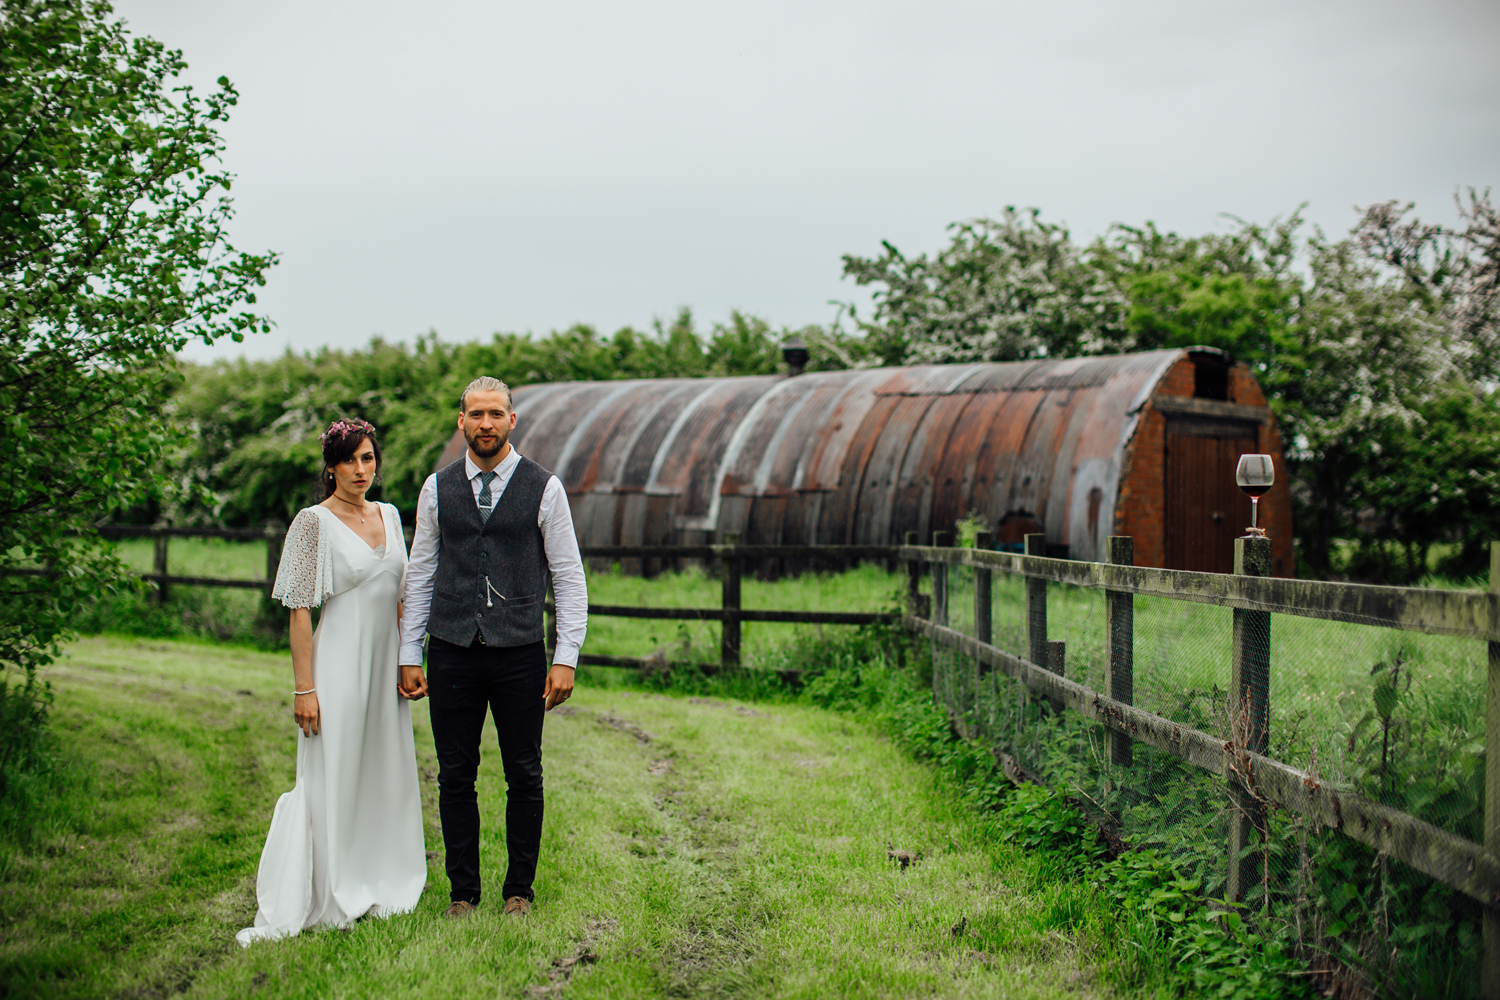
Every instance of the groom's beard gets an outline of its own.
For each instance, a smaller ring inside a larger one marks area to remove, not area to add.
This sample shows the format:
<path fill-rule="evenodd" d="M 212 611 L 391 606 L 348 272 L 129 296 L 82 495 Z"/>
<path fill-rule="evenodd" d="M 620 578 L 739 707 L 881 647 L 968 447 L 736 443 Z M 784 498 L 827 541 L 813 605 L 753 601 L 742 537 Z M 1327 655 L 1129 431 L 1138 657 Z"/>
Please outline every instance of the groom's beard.
<path fill-rule="evenodd" d="M 465 438 L 468 445 L 475 455 L 481 458 L 489 458 L 501 452 L 508 441 L 508 429 L 498 431 L 486 442 L 481 440 L 477 431 L 471 435 L 466 433 Z"/>

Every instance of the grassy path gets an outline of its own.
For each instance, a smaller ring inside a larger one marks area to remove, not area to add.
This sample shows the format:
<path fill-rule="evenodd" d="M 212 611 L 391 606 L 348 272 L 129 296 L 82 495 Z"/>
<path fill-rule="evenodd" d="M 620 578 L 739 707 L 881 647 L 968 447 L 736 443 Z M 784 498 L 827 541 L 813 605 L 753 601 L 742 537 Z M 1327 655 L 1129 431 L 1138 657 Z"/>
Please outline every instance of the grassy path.
<path fill-rule="evenodd" d="M 434 768 L 425 712 L 416 713 L 433 882 L 415 913 L 239 950 L 231 936 L 254 915 L 253 875 L 274 799 L 291 784 L 293 746 L 284 658 L 204 645 L 94 638 L 76 644 L 50 677 L 59 692 L 56 719 L 66 750 L 89 767 L 74 777 L 81 811 L 42 851 L 6 857 L 0 879 L 0 996 L 511 997 L 1089 996 L 1097 992 L 1071 939 L 1047 927 L 1079 903 L 1077 886 L 1059 886 L 1026 857 L 987 837 L 931 774 L 848 717 L 790 705 L 769 707 L 667 697 L 606 685 L 588 675 L 565 712 L 549 718 L 544 740 L 549 800 L 536 912 L 526 923 L 503 918 L 491 898 L 472 921 L 454 925 L 441 915 L 447 901 L 436 822 Z M 486 887 L 497 888 L 503 867 L 503 787 L 491 734 L 481 775 Z M 891 848 L 921 856 L 905 870 L 886 856 Z"/>

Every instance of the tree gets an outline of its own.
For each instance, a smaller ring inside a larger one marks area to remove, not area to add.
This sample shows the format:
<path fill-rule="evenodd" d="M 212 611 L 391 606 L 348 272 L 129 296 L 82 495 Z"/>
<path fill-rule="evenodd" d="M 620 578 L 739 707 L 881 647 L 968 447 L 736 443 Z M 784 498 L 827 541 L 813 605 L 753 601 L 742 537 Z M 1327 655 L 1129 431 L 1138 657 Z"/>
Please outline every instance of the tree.
<path fill-rule="evenodd" d="M 185 65 L 180 54 L 149 38 L 131 38 L 106 4 L 92 0 L 0 0 L 0 415 L 0 655 L 4 742 L 0 747 L 0 782 L 31 752 L 48 695 L 35 676 L 67 634 L 68 613 L 78 598 L 125 583 L 125 571 L 88 529 L 95 522 L 158 491 L 155 473 L 180 439 L 162 408 L 177 378 L 174 353 L 195 338 L 207 343 L 269 327 L 249 309 L 275 255 L 240 254 L 227 240 L 230 177 L 218 162 L 223 145 L 216 131 L 237 99 L 227 79 L 206 97 L 174 82 Z M 51 575 L 19 576 L 15 570 L 43 566 Z"/>
<path fill-rule="evenodd" d="M 1091 258 L 1091 254 L 1072 243 L 1067 228 L 1039 220 L 1039 210 L 1007 208 L 999 220 L 979 219 L 951 225 L 951 244 L 930 259 L 924 254 L 909 258 L 888 242 L 883 242 L 884 253 L 874 259 L 845 255 L 843 272 L 859 285 L 876 285 L 874 322 L 860 324 L 873 352 L 883 364 L 1003 361 L 1042 356 L 1067 356 L 1119 349 L 1126 300 L 1117 284 Z"/>
<path fill-rule="evenodd" d="M 680 309 L 668 323 L 659 321 L 643 332 L 626 326 L 607 337 L 583 323 L 539 337 L 500 332 L 487 341 L 454 344 L 441 341 L 435 333 L 419 336 L 410 344 L 375 339 L 359 350 L 323 350 L 254 362 L 238 360 L 185 368 L 186 377 L 170 401 L 173 414 L 191 433 L 191 445 L 174 451 L 161 471 L 166 478 L 192 486 L 170 504 L 128 512 L 130 519 L 163 515 L 172 522 L 250 526 L 269 520 L 287 521 L 307 502 L 321 460 L 316 436 L 333 419 L 359 416 L 378 427 L 386 459 L 377 496 L 411 511 L 421 486 L 451 434 L 460 390 L 477 374 L 493 374 L 515 387 L 540 382 L 769 374 L 783 369 L 779 344 L 791 334 L 748 314 L 732 312 L 727 322 L 714 324 L 705 338 L 688 309 Z M 806 327 L 796 333 L 816 345 L 821 369 L 843 366 L 833 348 L 840 335 Z"/>

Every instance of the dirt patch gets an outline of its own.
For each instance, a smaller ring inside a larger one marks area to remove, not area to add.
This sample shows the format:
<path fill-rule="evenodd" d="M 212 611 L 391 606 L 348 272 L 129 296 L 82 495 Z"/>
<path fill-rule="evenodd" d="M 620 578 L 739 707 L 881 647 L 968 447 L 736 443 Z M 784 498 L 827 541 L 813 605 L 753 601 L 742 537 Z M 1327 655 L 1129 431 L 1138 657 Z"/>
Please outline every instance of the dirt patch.
<path fill-rule="evenodd" d="M 235 887 L 223 891 L 206 904 L 205 909 L 216 921 L 228 925 L 248 926 L 254 920 L 257 904 L 255 877 L 247 874 Z"/>
<path fill-rule="evenodd" d="M 652 734 L 644 730 L 634 723 L 610 714 L 604 714 L 599 717 L 599 724 L 633 736 L 640 744 L 650 744 L 655 738 Z"/>
<path fill-rule="evenodd" d="M 647 770 L 648 774 L 655 776 L 661 776 L 669 773 L 672 769 L 670 760 L 665 759 L 652 762 L 648 765 Z"/>
<path fill-rule="evenodd" d="M 561 994 L 578 970 L 599 960 L 598 947 L 606 936 L 617 928 L 618 923 L 614 918 L 596 917 L 588 920 L 571 953 L 565 956 L 554 958 L 547 968 L 547 982 L 531 987 L 527 994 L 532 997 L 546 997 Z"/>
<path fill-rule="evenodd" d="M 550 714 L 554 716 L 567 718 L 576 716 L 580 713 L 577 708 L 565 704 L 556 706 L 550 710 Z"/>

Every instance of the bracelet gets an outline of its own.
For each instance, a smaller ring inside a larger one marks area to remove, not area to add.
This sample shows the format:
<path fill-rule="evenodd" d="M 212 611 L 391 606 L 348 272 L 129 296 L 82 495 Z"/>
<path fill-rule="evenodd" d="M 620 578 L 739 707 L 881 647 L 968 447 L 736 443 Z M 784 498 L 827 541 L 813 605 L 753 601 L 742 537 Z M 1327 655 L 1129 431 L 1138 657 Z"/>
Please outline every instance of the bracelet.
<path fill-rule="evenodd" d="M 317 691 L 316 686 L 305 691 L 298 691 L 294 689 L 294 695 L 304 695 L 314 693 Z"/>

